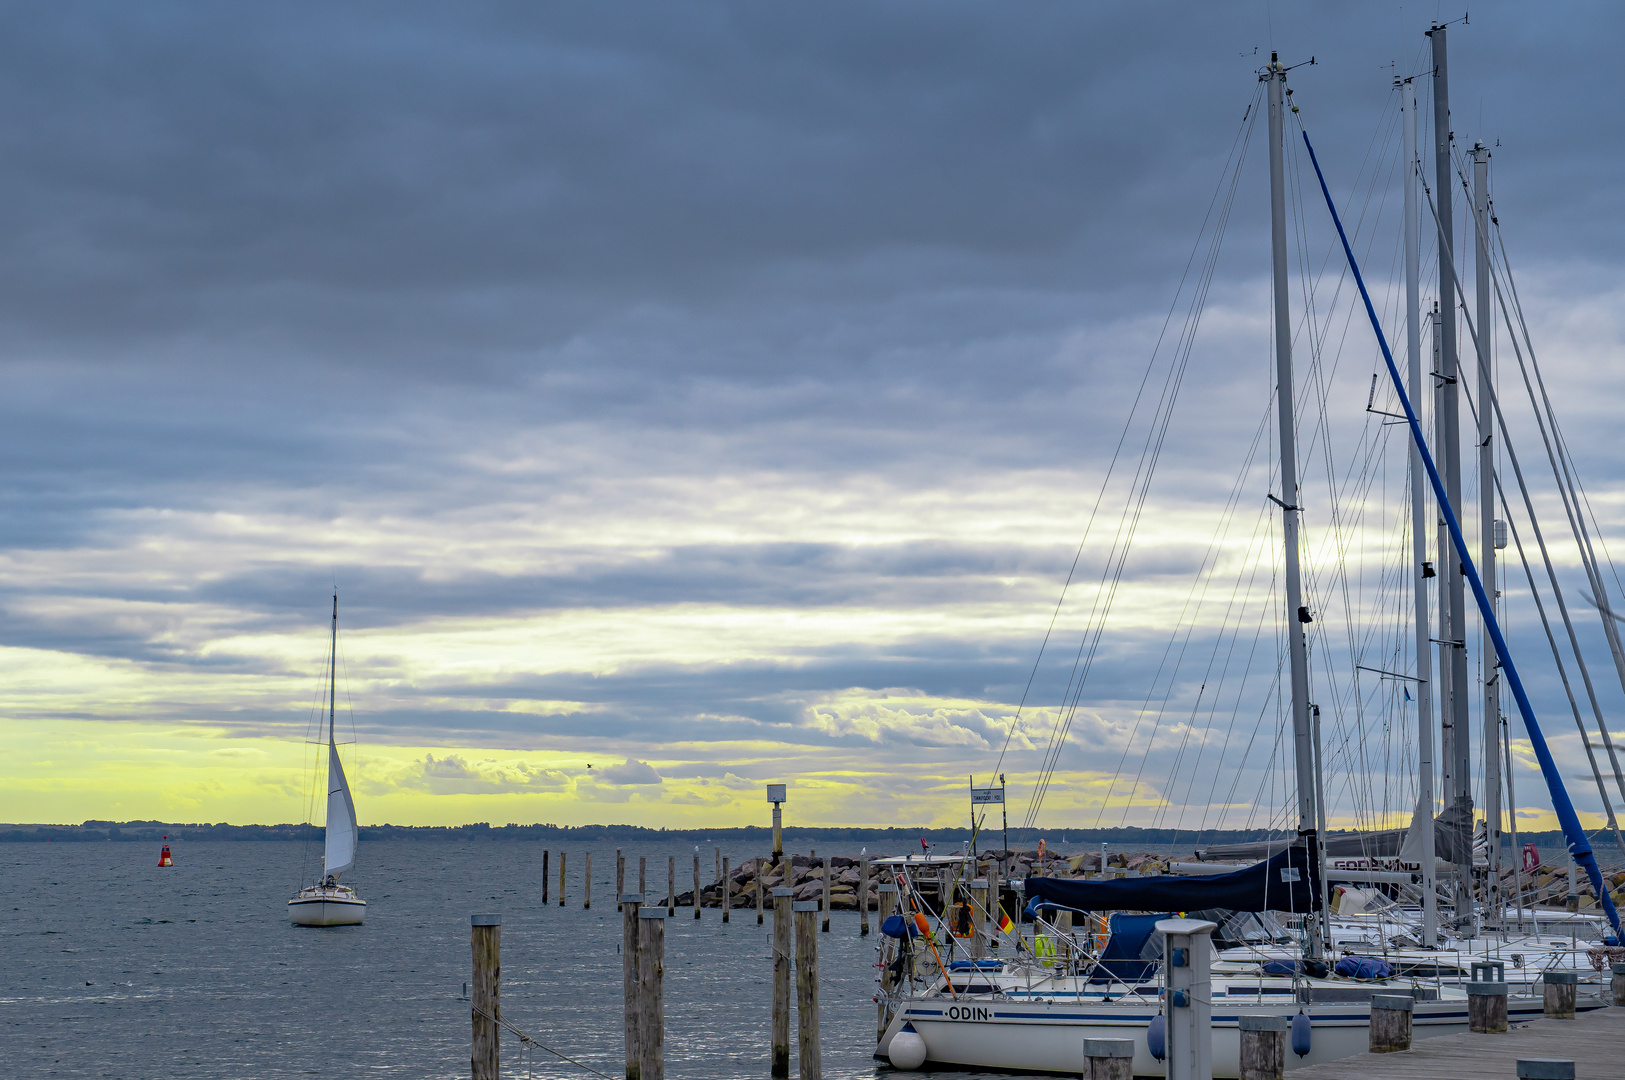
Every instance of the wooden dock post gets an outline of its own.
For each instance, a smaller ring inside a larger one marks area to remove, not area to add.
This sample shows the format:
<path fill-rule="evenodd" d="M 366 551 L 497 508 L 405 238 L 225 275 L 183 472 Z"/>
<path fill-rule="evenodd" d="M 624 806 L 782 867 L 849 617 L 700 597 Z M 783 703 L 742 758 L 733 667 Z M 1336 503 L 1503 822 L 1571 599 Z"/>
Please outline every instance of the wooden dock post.
<path fill-rule="evenodd" d="M 1467 984 L 1469 1009 L 1469 1027 L 1471 1032 L 1499 1034 L 1508 1032 L 1507 1005 L 1508 988 L 1506 982 L 1471 982 Z"/>
<path fill-rule="evenodd" d="M 865 857 L 859 859 L 859 883 L 858 887 L 860 918 L 860 937 L 867 937 L 870 932 L 869 907 L 869 860 Z"/>
<path fill-rule="evenodd" d="M 754 875 L 755 903 L 758 926 L 762 925 L 764 920 L 763 902 L 764 898 L 764 881 L 767 875 L 767 862 L 759 858 L 756 863 Z"/>
<path fill-rule="evenodd" d="M 1576 1006 L 1578 971 L 1546 971 L 1543 975 L 1543 993 L 1544 1015 L 1548 1018 L 1574 1020 L 1576 1015 Z"/>
<path fill-rule="evenodd" d="M 669 917 L 675 914 L 675 856 L 668 856 L 668 878 L 667 911 Z"/>
<path fill-rule="evenodd" d="M 500 930 L 501 918 L 499 914 L 473 914 L 471 918 L 472 983 L 471 1002 L 472 1031 L 471 1072 L 473 1080 L 498 1080 L 500 1068 Z"/>
<path fill-rule="evenodd" d="M 720 882 L 722 875 L 722 858 L 719 846 L 713 850 L 716 860 L 716 881 Z"/>
<path fill-rule="evenodd" d="M 826 933 L 830 931 L 830 916 L 832 883 L 834 868 L 832 859 L 826 858 L 823 862 L 822 912 L 821 931 Z"/>
<path fill-rule="evenodd" d="M 542 872 L 542 890 L 541 901 L 544 906 L 549 902 L 549 850 L 543 849 Z"/>
<path fill-rule="evenodd" d="M 566 852 L 561 850 L 558 871 L 558 906 L 565 906 L 566 900 Z"/>
<path fill-rule="evenodd" d="M 1086 1038 L 1084 1042 L 1085 1062 L 1081 1080 L 1133 1080 L 1133 1059 L 1135 1051 L 1135 1041 L 1130 1039 Z"/>
<path fill-rule="evenodd" d="M 771 1036 L 772 1040 L 771 1075 L 775 1078 L 787 1078 L 789 1074 L 790 997 L 792 950 L 791 908 L 794 890 L 787 887 L 776 887 L 773 891 L 774 922 L 773 927 L 773 980 Z"/>
<path fill-rule="evenodd" d="M 1368 1041 L 1368 1050 L 1373 1053 L 1386 1053 L 1407 1051 L 1412 1049 L 1414 998 L 1408 995 L 1373 994 L 1371 1000 L 1371 1014 Z"/>
<path fill-rule="evenodd" d="M 732 882 L 730 872 L 730 861 L 727 857 L 721 859 L 721 873 L 722 891 L 721 895 L 722 911 L 722 921 L 727 924 L 730 920 L 731 906 L 731 888 Z"/>
<path fill-rule="evenodd" d="M 693 869 L 694 887 L 692 896 L 693 900 L 693 916 L 697 921 L 701 916 L 701 892 L 700 869 L 700 858 L 697 851 L 693 858 Z"/>
<path fill-rule="evenodd" d="M 971 959 L 976 960 L 985 958 L 988 938 L 988 883 L 986 879 L 979 878 L 968 882 L 971 901 L 971 924 L 972 936 L 969 949 Z"/>
<path fill-rule="evenodd" d="M 877 1043 L 883 1038 L 892 1018 L 889 1005 L 890 993 L 894 987 L 896 979 L 889 966 L 882 966 L 880 978 L 881 992 L 877 1005 L 877 1022 L 876 1035 Z M 878 886 L 879 909 L 878 915 L 882 927 L 894 912 L 898 896 L 898 887 L 893 883 L 882 882 Z"/>
<path fill-rule="evenodd" d="M 638 960 L 640 989 L 638 1007 L 640 1059 L 639 1080 L 664 1080 L 664 1021 L 663 992 L 665 912 L 658 908 L 643 908 L 639 911 Z"/>
<path fill-rule="evenodd" d="M 813 901 L 792 903 L 796 957 L 796 981 L 798 1022 L 799 1080 L 821 1080 L 821 1048 L 819 1022 L 817 948 L 815 932 L 818 904 Z"/>
<path fill-rule="evenodd" d="M 641 1054 L 639 1012 L 640 993 L 639 948 L 639 910 L 644 897 L 634 894 L 622 894 L 619 899 L 623 917 L 622 959 L 623 963 L 623 993 L 625 1056 L 625 1080 L 640 1080 Z"/>
<path fill-rule="evenodd" d="M 989 882 L 989 898 L 990 902 L 988 910 L 991 924 L 989 928 L 990 947 L 996 950 L 999 944 L 1000 922 L 1003 910 L 1002 905 L 1002 884 L 1001 879 L 1002 859 L 994 859 L 990 861 Z"/>
<path fill-rule="evenodd" d="M 639 856 L 638 879 L 638 892 L 646 896 L 647 894 L 647 869 L 646 864 L 647 860 L 645 856 Z"/>
<path fill-rule="evenodd" d="M 1244 1015 L 1239 1017 L 1240 1041 L 1240 1080 L 1283 1080 L 1288 1026 L 1287 1018 L 1280 1016 L 1252 1016 Z"/>
<path fill-rule="evenodd" d="M 618 898 L 626 893 L 625 882 L 625 860 L 621 849 L 616 849 L 616 881 L 615 894 Z M 617 912 L 622 911 L 621 902 L 617 899 Z"/>
<path fill-rule="evenodd" d="M 1611 968 L 1611 975 L 1610 990 L 1612 1003 L 1617 1006 L 1625 1006 L 1625 963 L 1612 963 Z"/>
<path fill-rule="evenodd" d="M 584 878 L 584 909 L 590 909 L 591 903 L 591 894 L 592 856 L 590 851 L 585 855 Z"/>

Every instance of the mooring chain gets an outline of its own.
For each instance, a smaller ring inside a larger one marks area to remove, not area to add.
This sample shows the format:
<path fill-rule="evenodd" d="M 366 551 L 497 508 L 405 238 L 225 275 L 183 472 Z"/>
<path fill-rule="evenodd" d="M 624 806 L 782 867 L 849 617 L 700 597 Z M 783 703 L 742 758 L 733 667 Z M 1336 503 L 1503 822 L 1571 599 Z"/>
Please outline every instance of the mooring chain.
<path fill-rule="evenodd" d="M 493 1015 L 478 1007 L 472 1007 L 474 1013 L 498 1024 L 520 1038 L 522 1044 L 533 1045 L 561 1059 L 607 1080 L 617 1080 L 617 1079 L 548 1046 L 504 1019 Z"/>

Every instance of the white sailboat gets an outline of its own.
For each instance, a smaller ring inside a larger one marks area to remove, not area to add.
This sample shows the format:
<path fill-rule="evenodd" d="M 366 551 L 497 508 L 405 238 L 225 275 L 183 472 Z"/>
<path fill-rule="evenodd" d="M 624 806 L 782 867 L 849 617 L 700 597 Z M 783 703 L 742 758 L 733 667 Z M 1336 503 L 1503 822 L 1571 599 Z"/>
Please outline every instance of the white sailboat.
<path fill-rule="evenodd" d="M 330 649 L 327 793 L 323 869 L 320 879 L 314 884 L 301 888 L 296 896 L 288 902 L 293 925 L 321 927 L 359 925 L 363 922 L 366 904 L 350 885 L 340 884 L 340 876 L 353 868 L 358 836 L 357 819 L 353 800 L 336 745 L 335 725 L 337 598 L 336 592 L 333 599 L 332 632 Z"/>

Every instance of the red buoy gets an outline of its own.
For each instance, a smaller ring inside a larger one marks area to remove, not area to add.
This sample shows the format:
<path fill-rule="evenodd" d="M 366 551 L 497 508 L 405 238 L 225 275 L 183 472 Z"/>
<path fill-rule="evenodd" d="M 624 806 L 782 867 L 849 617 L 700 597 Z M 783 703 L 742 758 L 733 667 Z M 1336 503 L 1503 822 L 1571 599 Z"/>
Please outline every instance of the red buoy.
<path fill-rule="evenodd" d="M 173 864 L 169 845 L 165 844 L 162 848 L 158 866 L 163 867 L 171 867 Z"/>

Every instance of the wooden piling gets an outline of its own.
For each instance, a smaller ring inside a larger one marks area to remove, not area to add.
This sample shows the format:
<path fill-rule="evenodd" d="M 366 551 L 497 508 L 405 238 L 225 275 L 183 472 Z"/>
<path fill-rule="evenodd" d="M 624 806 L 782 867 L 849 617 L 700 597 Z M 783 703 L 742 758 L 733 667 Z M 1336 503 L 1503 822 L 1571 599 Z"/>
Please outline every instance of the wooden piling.
<path fill-rule="evenodd" d="M 764 917 L 763 901 L 764 897 L 764 881 L 767 875 L 767 861 L 759 858 L 756 863 L 754 877 L 755 903 L 758 926 L 763 925 Z"/>
<path fill-rule="evenodd" d="M 881 992 L 877 1005 L 877 1023 L 876 1036 L 877 1042 L 883 1038 L 892 1018 L 889 1003 L 889 996 L 895 984 L 896 979 L 889 966 L 882 966 L 880 978 Z M 879 908 L 878 915 L 882 927 L 895 911 L 898 894 L 897 886 L 892 883 L 881 882 L 878 887 Z"/>
<path fill-rule="evenodd" d="M 697 852 L 693 858 L 693 877 L 694 881 L 693 898 L 693 916 L 697 921 L 701 916 L 701 891 L 700 868 L 700 857 Z"/>
<path fill-rule="evenodd" d="M 1573 1020 L 1576 1016 L 1576 1006 L 1578 971 L 1548 971 L 1543 974 L 1543 994 L 1544 1014 L 1547 1018 Z"/>
<path fill-rule="evenodd" d="M 833 868 L 832 859 L 825 858 L 823 868 L 822 911 L 821 931 L 827 933 L 830 929 L 830 917 Z"/>
<path fill-rule="evenodd" d="M 663 992 L 665 912 L 657 908 L 644 908 L 639 911 L 638 960 L 640 991 L 638 1004 L 640 1059 L 639 1080 L 664 1080 L 664 1021 Z"/>
<path fill-rule="evenodd" d="M 713 850 L 716 860 L 716 881 L 720 882 L 722 875 L 722 858 L 719 846 Z"/>
<path fill-rule="evenodd" d="M 990 948 L 998 949 L 1000 931 L 999 929 L 1002 912 L 1002 883 L 1001 879 L 1002 859 L 994 859 L 990 861 L 989 880 L 989 898 L 990 902 L 988 911 L 991 924 L 989 928 Z"/>
<path fill-rule="evenodd" d="M 858 887 L 860 918 L 860 937 L 868 936 L 870 932 L 869 907 L 869 860 L 865 857 L 859 859 L 859 883 Z"/>
<path fill-rule="evenodd" d="M 500 1069 L 500 921 L 500 914 L 473 914 L 471 918 L 472 985 L 471 996 L 472 1037 L 471 1058 L 471 1074 L 474 1080 L 498 1080 Z"/>
<path fill-rule="evenodd" d="M 1283 1080 L 1289 1022 L 1282 1016 L 1243 1016 L 1239 1017 L 1240 1057 L 1240 1080 Z"/>
<path fill-rule="evenodd" d="M 968 883 L 971 902 L 971 925 L 972 935 L 969 952 L 972 959 L 985 959 L 988 936 L 987 908 L 988 904 L 988 880 L 979 878 Z"/>
<path fill-rule="evenodd" d="M 667 911 L 669 917 L 675 914 L 675 856 L 668 856 L 668 876 Z"/>
<path fill-rule="evenodd" d="M 1625 963 L 1612 963 L 1611 968 L 1610 995 L 1612 1003 L 1616 1006 L 1625 1006 Z"/>
<path fill-rule="evenodd" d="M 794 889 L 786 887 L 778 887 L 773 890 L 774 925 L 773 930 L 773 974 L 771 1042 L 771 1076 L 777 1078 L 789 1077 L 790 996 L 792 953 L 791 907 Z"/>
<path fill-rule="evenodd" d="M 1088 1038 L 1083 1040 L 1085 1061 L 1081 1080 L 1133 1080 L 1133 1059 L 1135 1051 L 1135 1041 L 1130 1039 Z"/>
<path fill-rule="evenodd" d="M 1368 1040 L 1368 1050 L 1373 1053 L 1386 1053 L 1408 1051 L 1412 1046 L 1414 998 L 1408 995 L 1373 994 L 1371 1000 L 1371 1015 Z"/>
<path fill-rule="evenodd" d="M 549 902 L 549 850 L 543 849 L 542 872 L 542 890 L 541 901 L 544 906 Z"/>
<path fill-rule="evenodd" d="M 626 893 L 625 882 L 625 861 L 622 849 L 616 849 L 616 878 L 615 895 L 619 898 Z M 618 898 L 617 905 L 617 912 L 622 911 L 622 905 Z"/>
<path fill-rule="evenodd" d="M 640 995 L 639 946 L 639 911 L 643 897 L 633 894 L 622 894 L 619 899 L 623 917 L 622 959 L 623 963 L 623 1022 L 625 1046 L 625 1080 L 640 1080 L 641 1056 L 639 1009 Z"/>
<path fill-rule="evenodd" d="M 821 1080 L 821 1049 L 819 1023 L 817 949 L 815 926 L 819 905 L 813 901 L 792 903 L 795 944 L 799 1064 L 799 1080 Z"/>
<path fill-rule="evenodd" d="M 725 924 L 730 921 L 731 909 L 731 889 L 732 881 L 730 873 L 730 860 L 724 856 L 721 861 L 721 876 L 722 890 L 721 894 L 722 914 L 722 920 Z"/>
<path fill-rule="evenodd" d="M 645 856 L 640 856 L 639 861 L 638 884 L 638 892 L 643 895 L 647 896 L 647 869 L 646 864 L 647 860 Z"/>
<path fill-rule="evenodd" d="M 1507 1007 L 1507 984 L 1503 982 L 1471 982 L 1467 985 L 1469 1012 L 1469 1029 L 1475 1033 L 1505 1034 L 1508 1030 Z"/>
<path fill-rule="evenodd" d="M 558 871 L 558 906 L 565 906 L 566 900 L 566 853 L 561 850 Z"/>
<path fill-rule="evenodd" d="M 592 858 L 591 851 L 585 854 L 584 877 L 584 909 L 590 909 L 591 903 L 591 894 Z"/>

